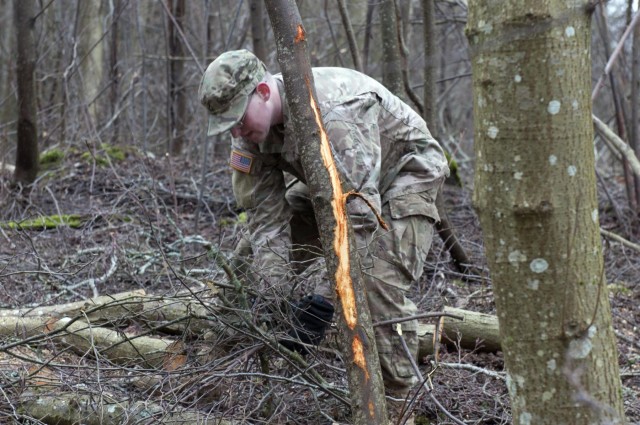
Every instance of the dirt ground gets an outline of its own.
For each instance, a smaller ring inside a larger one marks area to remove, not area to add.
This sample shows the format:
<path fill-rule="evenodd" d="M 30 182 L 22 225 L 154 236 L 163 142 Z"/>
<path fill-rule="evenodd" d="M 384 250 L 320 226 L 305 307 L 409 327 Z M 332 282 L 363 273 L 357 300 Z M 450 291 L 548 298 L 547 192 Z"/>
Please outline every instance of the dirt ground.
<path fill-rule="evenodd" d="M 19 221 L 25 226 L 38 216 L 77 215 L 78 225 L 20 230 L 0 226 L 0 310 L 36 307 L 66 303 L 100 295 L 136 290 L 163 297 L 174 297 L 188 288 L 198 295 L 207 293 L 207 282 L 228 282 L 227 275 L 206 252 L 208 245 L 229 259 L 244 217 L 235 209 L 230 187 L 230 172 L 224 161 L 207 165 L 206 184 L 200 195 L 201 165 L 180 160 L 156 159 L 129 151 L 122 160 L 99 150 L 93 156 L 69 151 L 61 161 L 48 165 L 31 192 L 14 188 L 6 175 L 0 177 L 0 222 Z M 200 335 L 185 333 L 168 335 L 184 343 L 187 361 L 180 369 L 155 371 L 138 367 L 118 367 L 96 352 L 79 353 L 45 339 L 29 344 L 14 337 L 0 337 L 0 423 L 40 423 L 21 410 L 22 403 L 36 394 L 73 394 L 98 399 L 136 400 L 159 404 L 164 412 L 190 411 L 247 423 L 325 423 L 348 421 L 348 409 L 341 400 L 300 378 L 302 371 L 268 349 L 247 331 L 240 336 Z M 467 424 L 511 424 L 509 401 L 504 380 L 502 354 L 443 347 L 439 357 L 440 366 L 432 372 L 433 357 L 424 359 L 420 370 L 431 378 L 433 396 L 443 408 L 423 391 L 417 395 L 415 407 L 423 423 L 454 424 L 445 411 Z M 446 187 L 449 215 L 463 244 L 480 274 L 464 276 L 454 269 L 440 239 L 436 237 L 423 278 L 414 288 L 413 298 L 424 311 L 437 311 L 447 305 L 495 315 L 491 285 L 483 254 L 481 235 L 467 189 Z M 618 346 L 626 413 L 630 423 L 640 423 L 640 341 L 638 337 L 640 289 L 640 253 L 616 241 L 603 238 L 607 274 Z M 622 187 L 601 188 L 601 227 L 638 243 L 640 232 L 625 207 Z M 335 331 L 331 331 L 328 346 L 306 359 L 345 400 L 347 384 L 339 352 L 332 346 Z M 160 329 L 147 330 L 143 321 L 121 317 L 115 325 L 128 332 L 164 334 Z M 38 379 L 27 359 L 35 359 L 37 368 L 50 374 L 44 385 Z M 199 195 L 204 201 L 202 208 L 197 208 Z M 153 418 L 135 423 L 157 423 Z M 262 314 L 257 307 L 251 313 Z"/>

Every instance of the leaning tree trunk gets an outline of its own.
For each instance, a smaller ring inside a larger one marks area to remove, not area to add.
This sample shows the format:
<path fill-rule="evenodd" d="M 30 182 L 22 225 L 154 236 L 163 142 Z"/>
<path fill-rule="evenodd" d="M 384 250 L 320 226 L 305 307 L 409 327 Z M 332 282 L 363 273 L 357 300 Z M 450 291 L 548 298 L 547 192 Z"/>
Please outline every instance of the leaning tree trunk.
<path fill-rule="evenodd" d="M 386 411 L 384 388 L 364 285 L 352 231 L 346 212 L 346 195 L 343 191 L 319 109 L 306 46 L 306 36 L 296 4 L 294 0 L 273 0 L 266 3 L 268 12 L 276 38 L 279 63 L 282 69 L 293 128 L 301 147 L 302 163 L 307 180 L 324 250 L 328 270 L 335 286 L 339 302 L 338 322 L 349 383 L 354 424 L 375 424 L 386 423 Z"/>
<path fill-rule="evenodd" d="M 18 106 L 17 133 L 17 148 L 14 178 L 17 182 L 32 183 L 38 174 L 38 145 L 36 97 L 34 77 L 35 65 L 34 24 L 34 12 L 35 0 L 14 0 L 15 23 L 17 34 L 17 67 L 16 71 Z"/>
<path fill-rule="evenodd" d="M 624 420 L 616 345 L 605 279 L 599 228 L 594 169 L 593 134 L 591 121 L 590 24 L 589 2 L 556 0 L 529 2 L 503 0 L 491 2 L 479 1 L 470 3 L 467 33 L 472 53 L 476 158 L 474 202 L 484 233 L 485 247 L 493 282 L 513 413 L 513 424 L 560 424 L 617 423 Z"/>

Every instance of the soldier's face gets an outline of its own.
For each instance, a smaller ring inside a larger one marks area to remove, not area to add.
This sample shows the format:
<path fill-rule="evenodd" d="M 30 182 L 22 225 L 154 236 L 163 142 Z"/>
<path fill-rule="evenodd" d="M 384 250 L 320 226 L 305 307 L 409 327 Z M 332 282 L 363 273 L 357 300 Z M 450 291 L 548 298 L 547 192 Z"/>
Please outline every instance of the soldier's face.
<path fill-rule="evenodd" d="M 246 140 L 256 143 L 261 143 L 266 139 L 271 127 L 271 119 L 270 108 L 268 102 L 268 98 L 266 99 L 258 92 L 254 92 L 249 101 L 244 117 L 236 126 L 231 129 L 231 133 L 234 138 L 240 137 Z"/>

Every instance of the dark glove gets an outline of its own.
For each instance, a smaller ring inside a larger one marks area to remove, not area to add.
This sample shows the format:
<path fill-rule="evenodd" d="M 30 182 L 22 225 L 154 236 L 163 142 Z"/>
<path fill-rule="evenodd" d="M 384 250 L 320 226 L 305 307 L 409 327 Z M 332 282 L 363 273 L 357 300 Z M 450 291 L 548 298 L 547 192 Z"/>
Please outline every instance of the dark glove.
<path fill-rule="evenodd" d="M 300 299 L 302 300 L 293 306 L 293 327 L 288 333 L 292 340 L 286 340 L 281 343 L 288 349 L 307 355 L 309 351 L 299 342 L 318 346 L 324 337 L 325 331 L 329 327 L 333 317 L 334 311 L 333 305 L 320 295 L 310 295 Z"/>

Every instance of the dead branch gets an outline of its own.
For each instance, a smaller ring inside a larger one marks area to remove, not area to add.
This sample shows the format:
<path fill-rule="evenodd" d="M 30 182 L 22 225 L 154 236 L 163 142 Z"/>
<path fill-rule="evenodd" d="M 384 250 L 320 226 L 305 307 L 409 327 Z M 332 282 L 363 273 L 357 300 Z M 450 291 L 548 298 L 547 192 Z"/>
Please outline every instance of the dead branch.
<path fill-rule="evenodd" d="M 600 229 L 600 233 L 607 238 L 612 239 L 615 241 L 620 243 L 625 246 L 640 252 L 640 245 L 633 243 L 614 233 L 603 229 Z"/>
<path fill-rule="evenodd" d="M 628 162 L 632 171 L 635 175 L 640 176 L 640 162 L 634 152 L 633 149 L 618 136 L 603 122 L 594 115 L 591 116 L 598 132 L 612 144 L 613 144 L 619 153 L 623 155 Z"/>

